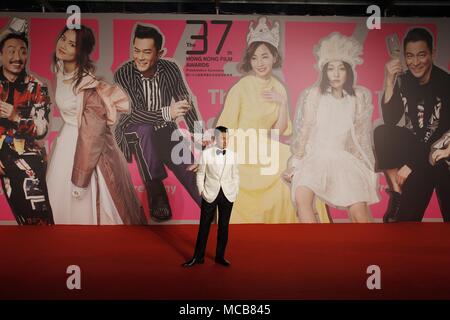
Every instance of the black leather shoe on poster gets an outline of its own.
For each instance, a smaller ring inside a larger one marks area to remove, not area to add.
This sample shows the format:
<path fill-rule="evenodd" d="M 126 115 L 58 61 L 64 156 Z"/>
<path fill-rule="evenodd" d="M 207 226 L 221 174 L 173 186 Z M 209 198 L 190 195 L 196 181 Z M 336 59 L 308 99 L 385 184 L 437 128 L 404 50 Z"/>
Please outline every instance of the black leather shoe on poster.
<path fill-rule="evenodd" d="M 150 216 L 154 221 L 159 222 L 169 221 L 172 217 L 172 213 L 171 209 L 165 188 L 163 182 L 160 180 L 156 180 L 151 182 L 148 189 L 150 200 Z"/>
<path fill-rule="evenodd" d="M 151 205 L 151 210 L 150 214 L 151 218 L 157 222 L 162 222 L 166 221 L 171 220 L 172 216 L 171 208 L 170 207 L 168 203 L 162 203 L 153 205 Z"/>

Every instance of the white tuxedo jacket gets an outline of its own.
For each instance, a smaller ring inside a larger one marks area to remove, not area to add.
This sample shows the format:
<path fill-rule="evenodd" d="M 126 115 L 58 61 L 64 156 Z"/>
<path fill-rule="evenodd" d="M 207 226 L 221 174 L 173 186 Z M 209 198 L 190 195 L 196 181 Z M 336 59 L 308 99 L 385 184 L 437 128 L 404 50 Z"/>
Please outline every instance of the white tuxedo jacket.
<path fill-rule="evenodd" d="M 228 201 L 235 202 L 239 189 L 239 176 L 237 158 L 236 154 L 232 150 L 226 149 L 226 155 L 217 155 L 215 150 L 220 150 L 215 146 L 203 150 L 200 160 L 199 166 L 196 177 L 196 181 L 199 192 L 207 202 L 212 203 L 218 195 L 221 187 Z"/>

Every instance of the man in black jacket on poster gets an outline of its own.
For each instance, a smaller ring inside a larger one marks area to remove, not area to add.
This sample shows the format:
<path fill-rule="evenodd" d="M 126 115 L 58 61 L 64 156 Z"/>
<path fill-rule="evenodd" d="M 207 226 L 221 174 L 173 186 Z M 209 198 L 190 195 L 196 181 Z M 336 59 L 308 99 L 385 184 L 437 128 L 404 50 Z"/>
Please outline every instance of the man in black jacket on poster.
<path fill-rule="evenodd" d="M 392 59 L 386 65 L 386 72 L 384 94 L 381 102 L 384 124 L 375 129 L 374 135 L 378 169 L 383 170 L 390 188 L 390 199 L 387 210 L 383 218 L 383 222 L 410 221 L 421 221 L 435 189 L 444 221 L 450 221 L 450 96 L 450 78 L 447 72 L 432 64 L 435 54 L 432 35 L 424 28 L 414 28 L 408 32 L 403 43 L 405 60 L 408 69 L 403 75 L 400 59 Z M 405 122 L 400 126 L 399 121 Z"/>

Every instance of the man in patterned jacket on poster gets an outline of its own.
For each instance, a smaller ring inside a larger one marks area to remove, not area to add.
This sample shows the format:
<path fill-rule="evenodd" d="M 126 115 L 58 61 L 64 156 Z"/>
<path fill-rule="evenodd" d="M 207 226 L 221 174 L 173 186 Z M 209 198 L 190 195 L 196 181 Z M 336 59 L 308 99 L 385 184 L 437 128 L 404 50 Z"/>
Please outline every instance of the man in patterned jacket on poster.
<path fill-rule="evenodd" d="M 28 53 L 27 24 L 25 20 L 13 18 L 0 40 L 0 47 L 2 66 L 0 71 L 0 174 L 3 190 L 16 221 L 20 225 L 47 225 L 54 224 L 48 197 L 45 176 L 46 169 L 45 150 L 37 141 L 44 138 L 48 130 L 48 123 L 50 100 L 47 88 L 38 80 L 26 72 Z"/>
<path fill-rule="evenodd" d="M 121 66 L 114 75 L 115 82 L 119 84 L 128 94 L 131 102 L 131 113 L 122 115 L 116 128 L 116 139 L 128 162 L 131 162 L 131 153 L 135 155 L 140 174 L 146 186 L 150 210 L 151 218 L 159 222 L 170 220 L 172 216 L 171 209 L 163 182 L 167 175 L 164 165 L 169 168 L 183 185 L 196 203 L 200 206 L 201 200 L 196 187 L 196 171 L 199 166 L 194 164 L 193 154 L 183 154 L 181 158 L 190 160 L 179 163 L 172 159 L 173 150 L 180 142 L 174 139 L 174 135 L 178 129 L 176 121 L 183 117 L 190 132 L 194 134 L 194 123 L 200 119 L 191 100 L 189 92 L 185 84 L 180 70 L 176 63 L 162 58 L 164 53 L 163 44 L 163 35 L 154 27 L 138 24 L 134 31 L 132 45 L 132 59 Z"/>

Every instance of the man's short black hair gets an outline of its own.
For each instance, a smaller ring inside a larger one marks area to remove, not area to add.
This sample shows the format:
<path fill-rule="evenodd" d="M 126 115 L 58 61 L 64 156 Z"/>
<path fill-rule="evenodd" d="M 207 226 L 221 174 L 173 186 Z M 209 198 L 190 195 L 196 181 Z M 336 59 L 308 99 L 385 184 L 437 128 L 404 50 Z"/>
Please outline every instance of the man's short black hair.
<path fill-rule="evenodd" d="M 221 133 L 225 133 L 228 132 L 228 128 L 223 126 L 217 126 L 214 131 L 214 134 L 215 138 L 218 138 Z"/>
<path fill-rule="evenodd" d="M 136 27 L 134 34 L 133 42 L 134 42 L 136 38 L 143 39 L 149 38 L 154 40 L 156 48 L 159 50 L 157 51 L 161 50 L 163 42 L 163 38 L 161 33 L 155 28 L 138 24 Z"/>
<path fill-rule="evenodd" d="M 24 33 L 21 34 L 11 33 L 7 35 L 0 41 L 0 52 L 2 52 L 5 44 L 6 42 L 7 41 L 11 39 L 17 39 L 22 40 L 25 44 L 28 49 L 28 40 Z"/>
<path fill-rule="evenodd" d="M 410 42 L 424 41 L 427 45 L 431 53 L 433 49 L 433 38 L 430 32 L 427 30 L 423 28 L 415 28 L 410 30 L 409 30 L 406 36 L 403 41 L 404 51 L 406 51 L 406 45 Z"/>

